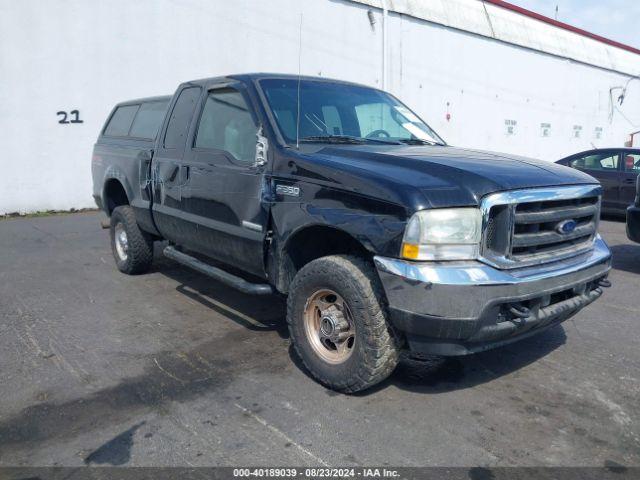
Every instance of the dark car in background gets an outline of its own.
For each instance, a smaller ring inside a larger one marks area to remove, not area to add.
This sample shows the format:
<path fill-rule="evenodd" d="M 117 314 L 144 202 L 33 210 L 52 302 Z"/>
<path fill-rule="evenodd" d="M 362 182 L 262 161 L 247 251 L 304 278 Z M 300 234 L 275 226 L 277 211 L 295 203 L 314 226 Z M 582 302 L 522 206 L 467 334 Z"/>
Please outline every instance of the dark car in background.
<path fill-rule="evenodd" d="M 603 187 L 602 208 L 602 213 L 618 215 L 625 215 L 628 206 L 633 203 L 636 195 L 636 179 L 640 171 L 640 149 L 624 148 L 610 148 L 606 149 L 596 149 L 577 153 L 557 161 L 556 163 L 568 166 L 585 172 L 599 180 Z"/>

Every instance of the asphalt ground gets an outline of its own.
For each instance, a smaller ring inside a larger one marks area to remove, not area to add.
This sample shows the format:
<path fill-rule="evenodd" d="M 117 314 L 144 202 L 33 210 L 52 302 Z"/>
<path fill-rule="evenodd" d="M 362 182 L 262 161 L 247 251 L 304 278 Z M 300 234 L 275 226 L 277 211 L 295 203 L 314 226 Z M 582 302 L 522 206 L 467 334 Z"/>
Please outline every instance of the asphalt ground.
<path fill-rule="evenodd" d="M 307 376 L 288 343 L 284 303 L 279 297 L 250 297 L 160 257 L 151 274 L 129 277 L 116 271 L 106 230 L 100 229 L 98 213 L 78 214 L 0 221 L 0 466 L 103 465 L 150 466 L 272 465 L 509 466 L 599 466 L 640 465 L 640 246 L 627 241 L 622 221 L 602 221 L 601 232 L 614 251 L 613 285 L 602 298 L 564 324 L 516 344 L 467 357 L 403 362 L 387 382 L 360 395 L 345 396 L 325 389 Z"/>

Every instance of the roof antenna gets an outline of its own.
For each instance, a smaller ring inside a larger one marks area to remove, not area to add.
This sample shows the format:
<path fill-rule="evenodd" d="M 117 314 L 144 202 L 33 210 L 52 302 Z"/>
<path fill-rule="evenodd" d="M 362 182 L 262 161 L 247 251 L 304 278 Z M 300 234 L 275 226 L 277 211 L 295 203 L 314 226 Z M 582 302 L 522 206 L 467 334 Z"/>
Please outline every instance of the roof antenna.
<path fill-rule="evenodd" d="M 303 15 L 301 12 L 300 16 L 299 39 L 299 47 L 298 70 L 297 93 L 297 105 L 296 128 L 296 147 L 299 151 L 299 136 L 300 114 L 300 95 L 301 73 L 301 61 L 302 39 L 302 25 Z"/>

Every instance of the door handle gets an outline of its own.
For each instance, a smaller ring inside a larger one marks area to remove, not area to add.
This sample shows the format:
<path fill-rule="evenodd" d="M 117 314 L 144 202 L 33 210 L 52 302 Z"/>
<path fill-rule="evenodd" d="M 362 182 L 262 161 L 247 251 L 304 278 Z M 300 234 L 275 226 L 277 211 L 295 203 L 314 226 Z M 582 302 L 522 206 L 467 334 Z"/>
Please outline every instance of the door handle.
<path fill-rule="evenodd" d="M 184 166 L 174 165 L 173 169 L 167 179 L 167 182 L 174 185 L 176 187 L 180 187 L 185 185 L 188 183 L 190 175 L 190 166 Z"/>
<path fill-rule="evenodd" d="M 181 185 L 185 185 L 189 182 L 190 176 L 190 166 L 186 165 L 187 166 L 181 166 L 181 175 L 180 182 L 181 180 Z"/>
<path fill-rule="evenodd" d="M 180 170 L 178 166 L 175 166 L 171 172 L 167 179 L 169 183 L 170 182 L 175 182 L 177 177 Z"/>
<path fill-rule="evenodd" d="M 624 183 L 627 184 L 633 184 L 637 181 L 634 179 L 632 179 L 628 178 L 624 180 Z"/>

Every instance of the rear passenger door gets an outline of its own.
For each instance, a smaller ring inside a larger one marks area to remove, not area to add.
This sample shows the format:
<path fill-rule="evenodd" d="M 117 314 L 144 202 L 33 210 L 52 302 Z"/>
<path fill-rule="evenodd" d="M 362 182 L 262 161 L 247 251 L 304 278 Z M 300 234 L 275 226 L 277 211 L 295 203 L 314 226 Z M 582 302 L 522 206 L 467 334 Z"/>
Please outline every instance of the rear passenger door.
<path fill-rule="evenodd" d="M 167 239 L 179 244 L 186 244 L 195 233 L 193 225 L 184 217 L 183 192 L 189 180 L 189 170 L 183 161 L 183 157 L 192 126 L 194 113 L 201 100 L 202 91 L 201 87 L 186 84 L 177 94 L 174 102 L 170 107 L 170 114 L 165 122 L 152 163 L 151 173 L 153 218 L 160 233 Z"/>
<path fill-rule="evenodd" d="M 264 276 L 264 246 L 268 208 L 263 200 L 265 181 L 266 165 L 256 163 L 256 150 L 258 123 L 248 92 L 240 82 L 218 84 L 209 88 L 202 106 L 191 144 L 185 153 L 185 164 L 189 170 L 189 182 L 182 195 L 181 203 L 190 222 L 195 223 L 198 234 L 190 239 L 189 247 L 204 254 L 234 265 L 257 275 Z"/>

